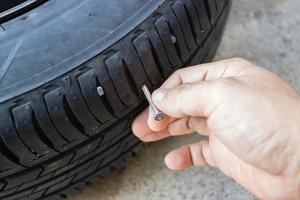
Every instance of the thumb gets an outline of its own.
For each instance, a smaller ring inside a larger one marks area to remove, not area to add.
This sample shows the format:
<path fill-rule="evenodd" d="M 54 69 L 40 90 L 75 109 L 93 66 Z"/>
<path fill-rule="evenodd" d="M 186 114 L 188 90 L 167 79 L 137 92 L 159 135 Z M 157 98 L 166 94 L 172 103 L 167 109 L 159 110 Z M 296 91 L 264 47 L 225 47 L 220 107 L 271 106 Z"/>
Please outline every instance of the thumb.
<path fill-rule="evenodd" d="M 213 110 L 222 102 L 222 98 L 225 96 L 226 90 L 226 84 L 222 84 L 228 80 L 221 79 L 217 81 L 207 81 L 194 83 L 184 84 L 175 87 L 170 89 L 165 89 L 161 88 L 155 91 L 152 96 L 154 102 L 157 107 L 163 112 L 170 116 L 175 118 L 190 117 L 209 117 Z"/>

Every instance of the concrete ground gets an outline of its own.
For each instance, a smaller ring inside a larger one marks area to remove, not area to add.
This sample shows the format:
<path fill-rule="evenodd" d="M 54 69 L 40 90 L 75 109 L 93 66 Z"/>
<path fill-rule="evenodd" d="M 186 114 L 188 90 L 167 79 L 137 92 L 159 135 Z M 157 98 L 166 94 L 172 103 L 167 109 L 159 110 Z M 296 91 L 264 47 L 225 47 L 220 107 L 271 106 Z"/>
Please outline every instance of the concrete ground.
<path fill-rule="evenodd" d="M 126 169 L 121 172 L 114 173 L 104 180 L 87 188 L 83 192 L 71 196 L 68 200 L 199 200 L 225 199 L 232 200 L 242 199 L 246 200 L 255 199 L 254 197 L 230 179 L 221 174 L 218 170 L 206 167 L 202 168 L 193 168 L 178 172 L 169 171 L 163 164 L 163 157 L 168 151 L 185 143 L 191 142 L 199 139 L 200 137 L 196 135 L 191 135 L 193 136 L 173 138 L 148 145 L 140 154 L 129 163 Z M 276 73 L 300 91 L 300 0 L 234 0 L 231 14 L 229 20 L 222 42 L 215 59 L 219 59 L 238 56 L 246 58 Z"/>

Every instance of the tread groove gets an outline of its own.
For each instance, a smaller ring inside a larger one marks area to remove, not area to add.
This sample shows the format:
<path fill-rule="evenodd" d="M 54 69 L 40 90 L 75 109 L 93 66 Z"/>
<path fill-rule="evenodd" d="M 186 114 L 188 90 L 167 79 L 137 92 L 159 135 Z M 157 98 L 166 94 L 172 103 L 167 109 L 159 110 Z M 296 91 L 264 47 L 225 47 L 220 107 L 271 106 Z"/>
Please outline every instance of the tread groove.
<path fill-rule="evenodd" d="M 43 130 L 37 120 L 35 112 L 32 111 L 32 120 L 31 118 L 33 126 L 36 131 L 36 134 L 37 132 L 39 138 L 48 146 L 54 150 L 56 150 L 55 146 L 54 145 L 50 139 L 48 138 Z"/>
<path fill-rule="evenodd" d="M 114 82 L 113 80 L 112 82 L 112 78 L 107 68 L 107 66 L 105 67 L 107 71 L 110 78 L 110 79 L 115 91 L 118 91 L 117 87 Z M 119 93 L 120 92 L 116 92 L 118 98 L 122 105 L 123 107 L 124 105 L 125 110 L 127 106 L 126 105 L 123 101 Z"/>
<path fill-rule="evenodd" d="M 177 38 L 175 33 L 169 22 L 167 22 L 168 27 L 171 35 L 172 39 L 171 39 L 177 54 L 181 62 L 182 62 L 182 53 L 181 53 L 179 45 L 177 40 L 179 39 Z"/>
<path fill-rule="evenodd" d="M 126 62 L 123 58 L 122 61 L 122 68 L 123 68 L 126 79 L 127 80 L 129 84 L 128 84 L 131 89 L 134 92 L 132 93 L 139 94 L 139 92 L 136 87 L 133 87 L 136 85 L 134 80 L 130 74 L 127 63 Z"/>
<path fill-rule="evenodd" d="M 166 78 L 165 74 L 166 74 L 163 69 L 162 65 L 156 51 L 155 50 L 154 46 L 151 40 L 149 38 L 148 40 L 150 47 L 151 52 L 153 56 L 155 62 L 157 66 L 157 70 L 158 69 L 160 74 L 162 74 L 164 78 Z"/>
<path fill-rule="evenodd" d="M 51 125 L 52 128 L 53 126 L 53 128 L 65 142 L 69 142 L 69 141 L 58 129 L 55 125 L 55 124 L 52 118 L 51 117 L 51 116 L 48 109 L 47 108 L 46 106 L 45 111 L 47 115 L 47 119 L 48 118 Z M 46 105 L 47 105 L 47 104 L 44 97 L 43 99 L 42 97 L 43 104 Z"/>
<path fill-rule="evenodd" d="M 195 41 L 197 40 L 197 35 L 195 30 L 195 26 L 192 26 L 193 22 L 193 19 L 185 4 L 184 3 L 183 7 L 187 17 L 190 24 L 191 30 L 193 32 L 191 32 Z M 194 20 L 196 20 L 195 18 Z"/>
<path fill-rule="evenodd" d="M 98 120 L 98 119 L 92 111 L 89 106 L 85 98 L 82 97 L 83 101 L 83 102 L 86 107 L 89 114 L 91 115 L 92 119 L 99 123 L 101 126 L 102 124 L 102 122 Z M 82 92 L 80 89 L 80 95 L 82 96 Z M 79 84 L 78 87 L 80 87 Z"/>
<path fill-rule="evenodd" d="M 18 136 L 18 137 L 22 143 L 26 148 L 28 151 L 32 153 L 35 157 L 34 156 L 33 160 L 37 160 L 38 154 L 37 152 L 33 150 L 28 146 L 20 135 L 19 131 L 17 130 L 16 123 L 15 119 L 12 112 L 10 112 L 12 122 L 13 126 L 13 127 L 15 131 Z"/>
<path fill-rule="evenodd" d="M 112 113 L 114 113 L 113 109 L 111 105 L 108 100 L 106 95 L 104 95 L 100 97 L 105 107 L 108 111 L 110 113 L 113 115 Z M 96 83 L 97 87 L 101 86 L 100 82 L 98 78 L 96 78 Z"/>
<path fill-rule="evenodd" d="M 211 21 L 212 19 L 212 14 L 210 9 L 209 2 L 207 2 L 212 0 L 203 0 L 205 7 L 205 8 L 207 12 L 208 17 Z"/>
<path fill-rule="evenodd" d="M 77 128 L 80 132 L 85 133 L 85 128 L 77 118 L 73 112 L 69 103 L 65 95 L 63 97 L 63 107 L 66 114 L 68 118 L 73 125 L 73 126 Z"/>
<path fill-rule="evenodd" d="M 15 163 L 23 167 L 26 167 L 22 165 L 19 158 L 8 148 L 2 140 L 1 138 L 0 140 L 0 150 L 3 155 L 9 160 L 10 160 Z"/>

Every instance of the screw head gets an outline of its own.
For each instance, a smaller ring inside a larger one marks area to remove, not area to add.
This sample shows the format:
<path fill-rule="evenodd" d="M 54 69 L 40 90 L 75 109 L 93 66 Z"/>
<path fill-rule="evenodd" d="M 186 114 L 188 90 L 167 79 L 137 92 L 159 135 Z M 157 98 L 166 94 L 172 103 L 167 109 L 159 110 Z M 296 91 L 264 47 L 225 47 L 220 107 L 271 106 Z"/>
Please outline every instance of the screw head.
<path fill-rule="evenodd" d="M 96 75 L 95 72 L 91 72 L 89 75 L 91 76 L 89 77 L 94 77 Z"/>
<path fill-rule="evenodd" d="M 159 113 L 155 115 L 155 120 L 158 121 L 162 121 L 164 119 L 165 115 L 163 113 Z"/>
<path fill-rule="evenodd" d="M 177 41 L 176 37 L 172 35 L 171 38 L 172 43 L 174 43 L 174 45 Z"/>
<path fill-rule="evenodd" d="M 61 92 L 57 91 L 55 94 L 57 97 L 61 95 Z"/>
<path fill-rule="evenodd" d="M 25 108 L 27 111 L 31 110 L 31 106 L 30 105 L 26 105 Z"/>
<path fill-rule="evenodd" d="M 97 92 L 99 96 L 103 96 L 104 94 L 104 89 L 100 86 L 97 87 Z"/>

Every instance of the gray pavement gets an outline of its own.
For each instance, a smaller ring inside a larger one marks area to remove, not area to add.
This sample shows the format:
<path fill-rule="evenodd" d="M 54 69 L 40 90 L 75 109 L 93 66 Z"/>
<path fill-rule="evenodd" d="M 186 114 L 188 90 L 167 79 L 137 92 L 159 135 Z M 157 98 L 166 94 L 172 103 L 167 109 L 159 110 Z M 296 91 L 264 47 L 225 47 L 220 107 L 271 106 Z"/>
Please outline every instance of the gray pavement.
<path fill-rule="evenodd" d="M 163 158 L 166 153 L 172 149 L 182 144 L 199 140 L 200 136 L 195 135 L 184 137 L 172 138 L 156 143 L 150 144 L 135 158 L 129 163 L 125 170 L 121 172 L 116 172 L 112 174 L 104 180 L 90 186 L 80 193 L 72 195 L 68 200 L 203 200 L 213 200 L 217 199 L 238 200 L 250 200 L 255 198 L 241 187 L 228 178 L 221 174 L 218 170 L 206 167 L 202 168 L 193 168 L 178 172 L 169 171 L 163 164 Z M 228 24 L 220 47 L 215 60 L 237 56 L 246 58 L 276 73 L 291 84 L 300 91 L 300 0 L 233 0 L 233 5 Z"/>

